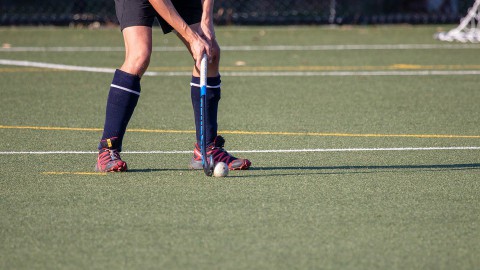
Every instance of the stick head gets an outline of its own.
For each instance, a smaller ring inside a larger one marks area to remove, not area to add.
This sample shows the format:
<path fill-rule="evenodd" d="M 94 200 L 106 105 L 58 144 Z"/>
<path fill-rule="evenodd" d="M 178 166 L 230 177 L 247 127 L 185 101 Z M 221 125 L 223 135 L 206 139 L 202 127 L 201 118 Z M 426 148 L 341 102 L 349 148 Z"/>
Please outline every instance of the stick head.
<path fill-rule="evenodd" d="M 204 162 L 203 166 L 205 175 L 208 176 L 212 176 L 214 171 L 214 165 L 213 156 L 209 156 L 211 157 L 205 159 L 203 162 Z"/>

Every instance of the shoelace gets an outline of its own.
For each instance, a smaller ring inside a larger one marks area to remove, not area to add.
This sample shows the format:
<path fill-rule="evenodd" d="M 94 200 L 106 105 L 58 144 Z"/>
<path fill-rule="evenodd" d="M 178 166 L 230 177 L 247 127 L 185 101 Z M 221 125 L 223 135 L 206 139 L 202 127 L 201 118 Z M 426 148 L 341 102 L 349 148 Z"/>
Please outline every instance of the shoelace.
<path fill-rule="evenodd" d="M 120 160 L 120 156 L 117 150 L 113 149 L 105 149 L 103 153 L 102 153 L 100 157 L 101 163 L 107 163 L 111 161 Z"/>
<path fill-rule="evenodd" d="M 208 154 L 210 154 L 214 156 L 214 160 L 215 160 L 218 162 L 224 162 L 228 164 L 233 160 L 235 160 L 235 158 L 230 155 L 225 149 L 219 147 L 216 147 L 211 150 Z"/>

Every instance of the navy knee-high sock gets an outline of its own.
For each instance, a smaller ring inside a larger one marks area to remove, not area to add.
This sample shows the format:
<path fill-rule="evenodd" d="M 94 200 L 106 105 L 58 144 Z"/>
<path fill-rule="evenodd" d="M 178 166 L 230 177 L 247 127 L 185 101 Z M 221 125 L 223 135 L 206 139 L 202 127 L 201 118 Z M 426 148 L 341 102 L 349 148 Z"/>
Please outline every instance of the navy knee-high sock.
<path fill-rule="evenodd" d="M 205 133 L 207 145 L 213 142 L 217 135 L 218 127 L 217 121 L 218 107 L 219 101 L 221 97 L 221 87 L 220 89 L 221 82 L 220 75 L 214 77 L 207 77 L 207 91 L 206 96 L 207 102 L 205 119 L 206 135 Z M 200 78 L 198 77 L 192 76 L 191 85 L 191 96 L 194 113 L 195 122 L 196 130 L 196 134 L 197 142 L 201 141 L 200 140 Z"/>
<path fill-rule="evenodd" d="M 141 87 L 140 86 L 140 77 L 135 75 L 130 74 L 117 69 L 115 72 L 110 89 L 107 101 L 105 122 L 103 131 L 102 140 L 107 138 L 118 137 L 118 150 L 121 151 L 122 141 L 129 121 L 137 104 L 140 94 Z"/>

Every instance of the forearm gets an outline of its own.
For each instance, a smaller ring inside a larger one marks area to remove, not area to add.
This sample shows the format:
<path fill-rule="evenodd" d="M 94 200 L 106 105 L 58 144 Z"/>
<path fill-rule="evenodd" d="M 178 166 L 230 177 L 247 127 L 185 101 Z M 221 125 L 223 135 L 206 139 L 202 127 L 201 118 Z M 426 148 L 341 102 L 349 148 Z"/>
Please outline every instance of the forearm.
<path fill-rule="evenodd" d="M 175 29 L 183 38 L 189 42 L 194 38 L 196 34 L 186 23 L 178 13 L 170 0 L 148 0 L 161 17 Z M 207 1 L 211 0 L 204 0 Z"/>
<path fill-rule="evenodd" d="M 214 0 L 202 0 L 202 5 L 203 9 L 202 16 L 202 21 L 204 24 L 208 24 L 213 23 L 213 12 Z"/>

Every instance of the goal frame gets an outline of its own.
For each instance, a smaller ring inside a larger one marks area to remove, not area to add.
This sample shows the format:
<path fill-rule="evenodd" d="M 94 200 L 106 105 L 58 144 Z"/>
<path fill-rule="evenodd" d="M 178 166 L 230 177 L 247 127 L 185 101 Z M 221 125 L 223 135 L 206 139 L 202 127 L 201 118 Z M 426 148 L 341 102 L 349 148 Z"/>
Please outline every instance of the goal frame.
<path fill-rule="evenodd" d="M 438 40 L 451 42 L 456 41 L 464 43 L 470 42 L 473 43 L 480 43 L 480 0 L 476 0 L 473 5 L 468 11 L 467 15 L 463 18 L 458 26 L 450 31 L 437 33 L 433 36 Z"/>

